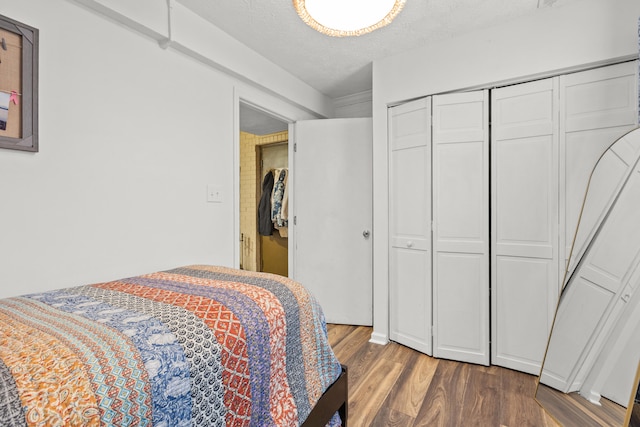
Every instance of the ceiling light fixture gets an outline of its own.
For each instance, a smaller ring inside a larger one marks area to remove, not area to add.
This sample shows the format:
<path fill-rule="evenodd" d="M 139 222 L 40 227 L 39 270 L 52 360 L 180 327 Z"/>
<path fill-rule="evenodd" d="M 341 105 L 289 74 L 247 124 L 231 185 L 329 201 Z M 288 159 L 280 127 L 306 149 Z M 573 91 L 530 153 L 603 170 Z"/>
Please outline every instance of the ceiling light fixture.
<path fill-rule="evenodd" d="M 336 37 L 359 36 L 373 31 L 390 24 L 402 9 L 406 0 L 293 0 L 294 7 L 302 20 L 312 28 L 327 35 Z"/>

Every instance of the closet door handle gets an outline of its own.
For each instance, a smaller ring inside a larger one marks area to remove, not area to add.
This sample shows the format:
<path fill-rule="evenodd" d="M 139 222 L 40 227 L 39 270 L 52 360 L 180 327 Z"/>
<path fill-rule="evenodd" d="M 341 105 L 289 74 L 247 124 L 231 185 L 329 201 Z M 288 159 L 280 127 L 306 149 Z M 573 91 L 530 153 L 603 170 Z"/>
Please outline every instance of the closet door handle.
<path fill-rule="evenodd" d="M 406 244 L 406 245 L 408 248 L 412 248 L 413 247 L 413 243 L 412 241 L 408 241 Z"/>
<path fill-rule="evenodd" d="M 362 232 L 364 238 L 367 239 L 370 237 L 370 231 L 368 230 L 364 230 L 363 233 Z"/>

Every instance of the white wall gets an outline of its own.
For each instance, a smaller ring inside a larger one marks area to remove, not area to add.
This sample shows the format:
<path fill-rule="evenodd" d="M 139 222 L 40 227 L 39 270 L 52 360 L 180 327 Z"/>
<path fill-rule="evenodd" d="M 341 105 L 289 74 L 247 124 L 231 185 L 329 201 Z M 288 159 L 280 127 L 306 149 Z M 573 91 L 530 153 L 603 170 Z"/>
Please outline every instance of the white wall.
<path fill-rule="evenodd" d="M 372 91 L 367 91 L 365 92 L 349 95 L 334 99 L 334 118 L 353 118 L 372 117 Z"/>
<path fill-rule="evenodd" d="M 0 149 L 0 297 L 119 278 L 194 263 L 233 265 L 237 227 L 236 197 L 237 107 L 239 96 L 283 110 L 292 119 L 307 118 L 310 111 L 321 109 L 323 101 L 316 93 L 303 94 L 288 103 L 252 85 L 250 79 L 240 80 L 171 48 L 164 51 L 153 38 L 133 30 L 73 2 L 62 0 L 0 0 L 1 14 L 40 29 L 39 106 L 39 154 Z M 206 203 L 206 184 L 219 185 L 223 192 L 223 203 Z M 270 74 L 286 82 L 290 77 L 274 68 Z"/>
<path fill-rule="evenodd" d="M 139 32 L 159 41 L 164 47 L 169 46 L 233 77 L 240 82 L 247 82 L 277 98 L 284 99 L 305 111 L 327 117 L 331 117 L 333 113 L 333 101 L 279 66 L 230 36 L 175 0 L 68 0 L 82 5 Z"/>
<path fill-rule="evenodd" d="M 543 8 L 528 16 L 494 28 L 479 31 L 373 62 L 374 181 L 374 319 L 373 341 L 384 342 L 388 339 L 388 182 L 387 107 L 399 102 L 428 95 L 471 88 L 484 88 L 507 83 L 512 83 L 626 59 L 638 58 L 638 18 L 640 14 L 640 2 L 636 0 L 583 0 L 556 7 Z"/>

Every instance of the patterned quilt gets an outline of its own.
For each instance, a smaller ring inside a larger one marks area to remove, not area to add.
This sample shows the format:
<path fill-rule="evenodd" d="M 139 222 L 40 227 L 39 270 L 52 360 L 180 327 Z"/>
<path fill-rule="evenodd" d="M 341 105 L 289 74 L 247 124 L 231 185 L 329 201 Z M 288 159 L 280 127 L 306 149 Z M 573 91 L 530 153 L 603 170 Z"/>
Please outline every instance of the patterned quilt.
<path fill-rule="evenodd" d="M 304 421 L 321 395 L 339 377 L 341 368 L 328 343 L 324 316 L 315 299 L 299 284 L 285 277 L 218 267 L 197 265 L 115 281 L 0 300 L 0 425 L 17 426 L 296 426 Z"/>

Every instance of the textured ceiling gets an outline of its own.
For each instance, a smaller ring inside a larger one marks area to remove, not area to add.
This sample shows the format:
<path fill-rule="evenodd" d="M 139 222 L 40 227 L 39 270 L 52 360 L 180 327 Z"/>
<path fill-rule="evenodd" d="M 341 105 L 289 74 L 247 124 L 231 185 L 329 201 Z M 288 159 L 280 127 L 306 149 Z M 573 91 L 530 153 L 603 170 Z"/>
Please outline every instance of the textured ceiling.
<path fill-rule="evenodd" d="M 318 33 L 303 23 L 296 13 L 291 0 L 177 0 L 235 38 L 329 97 L 334 98 L 371 90 L 372 84 L 372 60 L 381 58 L 478 29 L 493 26 L 521 16 L 534 13 L 540 7 L 559 7 L 563 4 L 581 0 L 407 0 L 405 7 L 392 24 L 373 33 L 353 38 L 333 38 Z"/>

